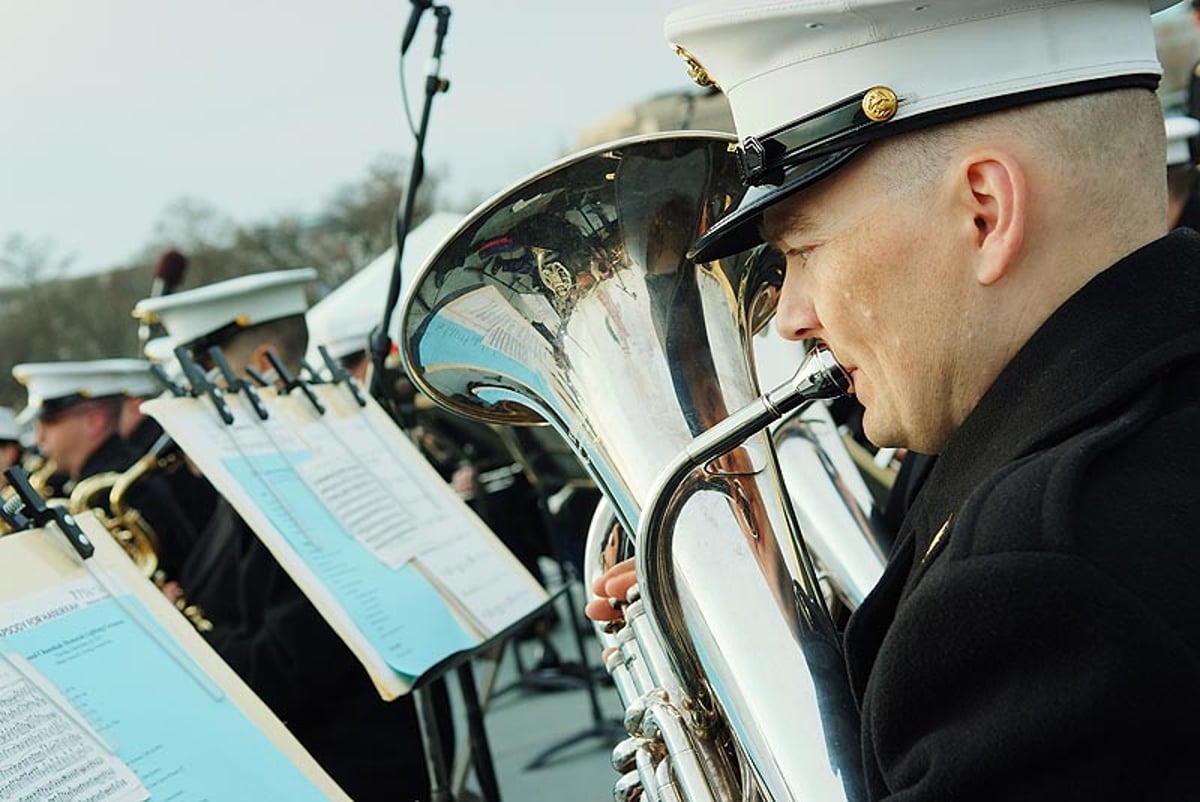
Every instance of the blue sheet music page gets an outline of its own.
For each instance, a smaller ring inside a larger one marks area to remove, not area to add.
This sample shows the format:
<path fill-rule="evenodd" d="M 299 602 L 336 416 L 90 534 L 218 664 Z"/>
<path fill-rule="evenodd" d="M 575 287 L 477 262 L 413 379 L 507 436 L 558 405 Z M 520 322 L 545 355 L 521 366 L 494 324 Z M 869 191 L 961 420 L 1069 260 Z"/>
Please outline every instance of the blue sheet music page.
<path fill-rule="evenodd" d="M 303 559 L 393 670 L 411 681 L 448 655 L 477 646 L 482 640 L 467 631 L 454 616 L 439 591 L 410 563 L 398 568 L 389 567 L 364 548 L 314 492 L 302 474 L 313 455 L 307 450 L 270 454 L 250 454 L 240 457 L 226 457 L 222 462 L 296 552 Z"/>
<path fill-rule="evenodd" d="M 9 668 L 25 664 L 59 691 L 72 709 L 80 712 L 101 741 L 134 771 L 156 801 L 201 802 L 208 800 L 322 800 L 327 798 L 302 773 L 207 677 L 179 648 L 134 596 L 111 597 L 93 578 L 0 607 L 0 649 Z"/>

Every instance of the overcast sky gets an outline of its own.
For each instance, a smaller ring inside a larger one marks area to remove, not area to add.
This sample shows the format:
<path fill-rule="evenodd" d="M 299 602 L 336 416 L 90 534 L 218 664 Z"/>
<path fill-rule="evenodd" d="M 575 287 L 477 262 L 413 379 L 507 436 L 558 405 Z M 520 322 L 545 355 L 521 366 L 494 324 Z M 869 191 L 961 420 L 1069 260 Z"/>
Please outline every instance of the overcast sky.
<path fill-rule="evenodd" d="M 411 6 L 402 0 L 214 0 L 195 4 L 168 0 L 0 0 L 0 243 L 13 234 L 54 240 L 60 254 L 75 253 L 75 271 L 88 272 L 121 264 L 146 244 L 166 203 L 181 196 L 200 198 L 243 223 L 282 212 L 312 213 L 341 185 L 364 175 L 367 165 L 381 153 L 410 154 L 413 146 L 402 112 L 396 52 Z M 430 169 L 444 175 L 443 185 L 452 199 L 486 196 L 537 169 L 571 148 L 580 129 L 647 95 L 690 86 L 681 63 L 662 39 L 662 19 L 685 0 L 449 0 L 453 11 L 442 73 L 453 86 L 435 101 L 426 154 Z M 428 14 L 405 62 L 414 114 L 418 114 L 434 25 Z"/>

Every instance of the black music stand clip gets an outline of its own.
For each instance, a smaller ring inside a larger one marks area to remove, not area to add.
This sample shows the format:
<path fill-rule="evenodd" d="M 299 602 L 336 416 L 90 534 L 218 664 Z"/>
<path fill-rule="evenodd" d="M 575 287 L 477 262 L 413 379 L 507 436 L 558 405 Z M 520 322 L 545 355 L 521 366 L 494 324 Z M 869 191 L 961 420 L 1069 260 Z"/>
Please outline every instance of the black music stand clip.
<path fill-rule="evenodd" d="M 365 408 L 367 404 L 366 400 L 354 379 L 339 362 L 333 358 L 325 345 L 319 345 L 318 350 L 330 374 L 331 380 L 334 384 L 344 384 L 351 393 L 358 405 Z"/>
<path fill-rule="evenodd" d="M 20 466 L 13 466 L 5 470 L 4 474 L 20 502 L 19 506 L 12 500 L 4 505 L 3 517 L 11 527 L 24 523 L 19 529 L 43 528 L 53 523 L 59 530 L 82 561 L 91 558 L 95 549 L 91 541 L 64 507 L 56 505 L 48 505 L 39 493 L 33 488 L 25 471 Z"/>
<path fill-rule="evenodd" d="M 316 396 L 307 382 L 291 373 L 287 367 L 273 350 L 267 350 L 266 355 L 279 379 L 282 386 L 281 391 L 284 395 L 288 395 L 294 390 L 299 389 L 308 400 L 318 414 L 324 415 L 326 411 L 325 407 Z"/>
<path fill-rule="evenodd" d="M 269 412 L 258 394 L 247 380 L 236 375 L 221 349 L 217 345 L 209 348 L 209 354 L 224 380 L 229 392 L 236 394 L 240 393 L 246 397 L 260 420 L 268 420 Z"/>
<path fill-rule="evenodd" d="M 209 380 L 200 366 L 193 358 L 189 350 L 184 346 L 179 346 L 174 349 L 175 355 L 181 366 L 190 385 L 189 392 L 194 397 L 207 395 L 223 422 L 228 425 L 234 423 L 234 416 L 224 397 L 224 392 L 214 383 Z"/>

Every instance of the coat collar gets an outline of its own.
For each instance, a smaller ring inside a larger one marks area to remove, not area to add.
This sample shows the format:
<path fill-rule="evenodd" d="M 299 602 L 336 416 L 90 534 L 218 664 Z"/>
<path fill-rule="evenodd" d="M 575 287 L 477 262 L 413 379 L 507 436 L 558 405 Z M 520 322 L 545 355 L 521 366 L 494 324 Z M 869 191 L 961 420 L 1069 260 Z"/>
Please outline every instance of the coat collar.
<path fill-rule="evenodd" d="M 117 434 L 112 434 L 87 458 L 80 472 L 80 477 L 88 477 L 105 471 L 122 471 L 128 468 L 135 460 L 137 455 L 132 454 L 128 445 Z"/>
<path fill-rule="evenodd" d="M 1171 288 L 1200 287 L 1200 233 L 1179 230 L 1136 251 L 1094 278 L 1054 313 L 1005 368 L 948 444 L 904 521 L 884 575 L 849 622 L 846 641 L 847 662 L 856 698 L 861 700 L 873 661 L 905 590 L 923 570 L 922 559 L 941 528 L 985 479 L 1005 464 L 1087 427 L 1103 410 L 1144 388 L 1147 376 L 1185 355 L 1200 353 L 1200 293 L 1175 291 Z"/>
<path fill-rule="evenodd" d="M 1051 315 L 1004 369 L 947 445 L 902 527 L 901 538 L 914 531 L 918 540 L 916 554 L 925 554 L 935 533 L 961 506 L 973 490 L 1001 466 L 1089 426 L 1098 414 L 1143 388 L 1147 375 L 1200 348 L 1200 293 L 1171 291 L 1169 287 L 1200 287 L 1200 235 L 1191 231 L 1178 231 L 1138 249 L 1095 277 Z"/>

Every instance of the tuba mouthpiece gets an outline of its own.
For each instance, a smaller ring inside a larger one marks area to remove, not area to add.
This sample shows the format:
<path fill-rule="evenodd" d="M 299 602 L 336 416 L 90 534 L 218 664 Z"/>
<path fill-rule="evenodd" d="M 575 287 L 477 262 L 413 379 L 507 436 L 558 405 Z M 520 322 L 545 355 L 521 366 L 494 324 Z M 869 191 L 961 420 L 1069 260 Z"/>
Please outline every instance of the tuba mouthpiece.
<path fill-rule="evenodd" d="M 811 350 L 792 377 L 781 385 L 765 394 L 764 400 L 778 418 L 790 412 L 799 406 L 816 400 L 833 398 L 854 392 L 849 375 L 836 360 L 831 350 L 819 345 Z"/>

